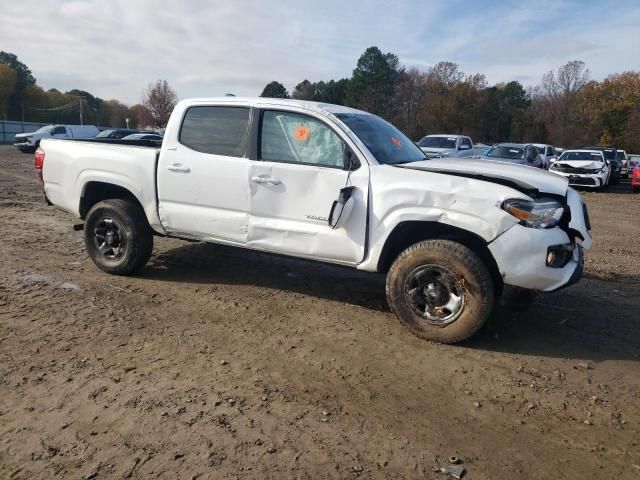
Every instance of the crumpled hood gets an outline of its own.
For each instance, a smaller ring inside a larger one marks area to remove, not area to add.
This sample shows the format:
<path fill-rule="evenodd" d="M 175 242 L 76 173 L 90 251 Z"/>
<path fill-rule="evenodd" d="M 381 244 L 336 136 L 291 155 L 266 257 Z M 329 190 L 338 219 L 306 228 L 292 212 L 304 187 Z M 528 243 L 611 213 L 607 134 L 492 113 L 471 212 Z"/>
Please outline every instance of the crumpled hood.
<path fill-rule="evenodd" d="M 450 174 L 503 184 L 513 184 L 513 187 L 523 191 L 533 192 L 537 191 L 543 193 L 565 196 L 568 188 L 568 181 L 565 177 L 536 168 L 527 166 L 492 160 L 481 160 L 461 158 L 462 159 L 434 159 L 398 165 L 408 169 L 429 171 L 439 173 Z"/>
<path fill-rule="evenodd" d="M 599 161 L 583 160 L 563 160 L 561 161 L 557 161 L 553 164 L 556 166 L 561 166 L 566 165 L 574 168 L 591 169 L 598 170 L 603 167 L 603 163 Z"/>

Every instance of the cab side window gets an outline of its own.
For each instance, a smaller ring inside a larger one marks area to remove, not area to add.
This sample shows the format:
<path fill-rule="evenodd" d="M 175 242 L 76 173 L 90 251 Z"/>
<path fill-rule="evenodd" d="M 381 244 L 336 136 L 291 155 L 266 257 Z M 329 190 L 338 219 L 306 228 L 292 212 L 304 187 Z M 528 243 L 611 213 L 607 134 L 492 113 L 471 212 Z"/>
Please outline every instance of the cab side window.
<path fill-rule="evenodd" d="M 63 126 L 56 126 L 53 130 L 52 134 L 55 135 L 62 135 L 66 134 L 66 128 Z"/>
<path fill-rule="evenodd" d="M 268 110 L 263 113 L 261 125 L 260 142 L 260 160 L 290 163 L 296 163 L 324 167 L 343 168 L 345 144 L 339 136 L 328 126 L 322 122 L 310 116 L 289 112 Z"/>
<path fill-rule="evenodd" d="M 234 157 L 241 157 L 245 155 L 248 134 L 249 114 L 249 108 L 243 107 L 209 106 L 194 106 L 187 110 L 181 127 L 179 139 L 180 143 L 193 150 L 204 153 Z"/>

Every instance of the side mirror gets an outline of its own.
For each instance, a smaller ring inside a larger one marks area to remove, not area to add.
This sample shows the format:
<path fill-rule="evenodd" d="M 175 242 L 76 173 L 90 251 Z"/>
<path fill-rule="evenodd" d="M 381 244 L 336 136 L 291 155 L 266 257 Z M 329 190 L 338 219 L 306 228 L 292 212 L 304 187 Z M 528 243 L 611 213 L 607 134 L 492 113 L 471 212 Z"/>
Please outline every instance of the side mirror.
<path fill-rule="evenodd" d="M 54 136 L 54 134 L 55 134 L 53 130 L 51 131 L 50 132 L 50 136 Z"/>
<path fill-rule="evenodd" d="M 355 170 L 360 167 L 360 163 L 358 159 L 356 154 L 346 145 L 343 154 L 343 168 L 346 170 Z"/>
<path fill-rule="evenodd" d="M 346 224 L 353 209 L 355 201 L 352 195 L 355 188 L 354 186 L 349 186 L 341 189 L 337 200 L 333 202 L 328 221 L 329 226 L 333 229 L 339 228 Z"/>

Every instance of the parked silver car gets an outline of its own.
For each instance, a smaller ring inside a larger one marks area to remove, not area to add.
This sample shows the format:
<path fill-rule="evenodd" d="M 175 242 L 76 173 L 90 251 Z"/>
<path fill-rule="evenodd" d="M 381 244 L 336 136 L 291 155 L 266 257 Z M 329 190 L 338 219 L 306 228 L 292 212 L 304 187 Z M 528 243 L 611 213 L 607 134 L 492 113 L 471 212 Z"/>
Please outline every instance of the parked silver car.
<path fill-rule="evenodd" d="M 544 169 L 544 163 L 536 147 L 532 144 L 502 143 L 494 146 L 481 156 L 482 159 L 489 160 L 493 160 L 524 165 Z"/>
<path fill-rule="evenodd" d="M 556 161 L 559 155 L 553 146 L 546 144 L 533 144 L 538 150 L 542 159 L 544 164 L 544 168 L 548 170 L 551 164 Z"/>

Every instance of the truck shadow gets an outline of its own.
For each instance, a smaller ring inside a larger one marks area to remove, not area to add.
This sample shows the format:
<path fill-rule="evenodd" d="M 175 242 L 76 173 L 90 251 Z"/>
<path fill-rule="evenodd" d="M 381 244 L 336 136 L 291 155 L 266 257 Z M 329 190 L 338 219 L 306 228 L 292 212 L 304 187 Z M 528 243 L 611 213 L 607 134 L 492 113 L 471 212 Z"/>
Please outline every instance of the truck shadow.
<path fill-rule="evenodd" d="M 539 298 L 525 311 L 519 312 L 502 308 L 498 308 L 486 328 L 466 343 L 469 348 L 488 350 L 506 353 L 599 361 L 613 359 L 640 360 L 640 324 L 637 320 L 640 306 L 640 277 L 628 277 L 605 280 L 586 275 L 578 284 L 557 292 L 547 294 Z"/>
<path fill-rule="evenodd" d="M 640 360 L 640 324 L 637 320 L 637 313 L 640 309 L 640 277 L 617 279 L 613 281 L 587 277 L 578 284 L 562 291 L 545 295 L 537 300 L 523 313 L 498 307 L 486 327 L 460 346 L 467 348 L 524 355 L 582 359 L 597 361 L 613 359 Z M 139 277 L 158 281 L 201 284 L 246 285 L 301 294 L 365 308 L 375 312 L 392 315 L 385 298 L 385 275 L 361 272 L 354 269 L 207 243 L 190 243 L 163 252 L 152 258 Z"/>
<path fill-rule="evenodd" d="M 363 272 L 351 268 L 231 247 L 205 243 L 189 243 L 152 257 L 146 268 L 141 272 L 140 277 L 163 281 L 204 284 L 248 285 L 276 290 L 293 292 L 359 306 L 376 311 L 390 312 L 385 295 L 385 276 Z"/>

